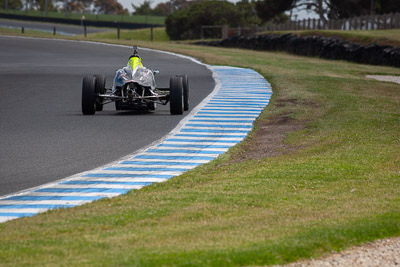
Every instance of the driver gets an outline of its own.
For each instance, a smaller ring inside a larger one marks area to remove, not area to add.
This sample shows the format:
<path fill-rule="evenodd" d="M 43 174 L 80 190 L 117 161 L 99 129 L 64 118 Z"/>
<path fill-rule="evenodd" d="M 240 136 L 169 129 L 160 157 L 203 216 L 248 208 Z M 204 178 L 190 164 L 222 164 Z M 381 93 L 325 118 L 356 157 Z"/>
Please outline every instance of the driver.
<path fill-rule="evenodd" d="M 143 67 L 143 65 L 141 61 L 141 58 L 138 53 L 138 48 L 137 46 L 133 46 L 133 53 L 129 58 L 127 65 L 127 66 L 122 68 L 117 71 L 115 76 L 112 91 L 112 93 L 116 93 L 117 87 L 123 83 L 123 77 L 129 77 L 132 75 L 131 70 L 133 71 L 138 67 Z"/>

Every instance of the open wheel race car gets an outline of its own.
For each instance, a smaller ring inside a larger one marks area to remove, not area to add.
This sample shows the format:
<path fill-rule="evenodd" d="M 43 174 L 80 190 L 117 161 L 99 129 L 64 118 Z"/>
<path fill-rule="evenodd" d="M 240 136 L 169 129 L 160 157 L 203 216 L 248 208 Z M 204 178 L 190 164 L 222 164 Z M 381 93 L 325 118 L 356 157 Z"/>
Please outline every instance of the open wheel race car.
<path fill-rule="evenodd" d="M 159 71 L 150 69 L 140 66 L 133 69 L 129 65 L 118 71 L 112 88 L 105 88 L 106 79 L 104 75 L 87 76 L 83 78 L 82 91 L 82 113 L 86 115 L 93 115 L 97 111 L 102 111 L 104 105 L 114 102 L 116 110 L 155 110 L 157 104 L 167 105 L 170 102 L 170 112 L 172 115 L 181 114 L 189 109 L 189 83 L 187 74 L 179 75 L 170 78 L 170 84 L 169 88 L 157 88 L 154 77 Z"/>

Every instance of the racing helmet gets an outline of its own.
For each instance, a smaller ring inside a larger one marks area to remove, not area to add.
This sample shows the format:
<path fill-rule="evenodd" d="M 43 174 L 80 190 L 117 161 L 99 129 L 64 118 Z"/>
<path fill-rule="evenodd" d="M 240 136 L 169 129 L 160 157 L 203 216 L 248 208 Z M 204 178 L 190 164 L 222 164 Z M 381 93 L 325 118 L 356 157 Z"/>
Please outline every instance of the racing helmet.
<path fill-rule="evenodd" d="M 143 67 L 141 60 L 141 58 L 138 54 L 138 48 L 137 46 L 133 46 L 133 55 L 130 56 L 128 64 L 132 69 L 133 70 L 138 66 Z"/>

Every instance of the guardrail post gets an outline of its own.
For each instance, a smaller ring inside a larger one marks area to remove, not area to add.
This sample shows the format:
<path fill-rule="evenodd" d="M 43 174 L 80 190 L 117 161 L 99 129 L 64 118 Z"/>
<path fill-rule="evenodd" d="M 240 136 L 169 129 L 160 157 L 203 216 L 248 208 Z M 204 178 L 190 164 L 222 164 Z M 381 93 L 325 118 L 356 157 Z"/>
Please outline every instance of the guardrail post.
<path fill-rule="evenodd" d="M 375 16 L 373 15 L 371 15 L 370 18 L 371 23 L 370 30 L 375 30 Z"/>
<path fill-rule="evenodd" d="M 386 31 L 387 27 L 387 22 L 388 16 L 386 13 L 384 16 L 383 14 L 383 19 L 384 23 L 383 27 Z"/>
<path fill-rule="evenodd" d="M 117 38 L 120 39 L 120 27 L 118 24 L 117 31 Z"/>
<path fill-rule="evenodd" d="M 54 25 L 53 30 L 53 35 L 56 35 L 56 27 Z"/>
<path fill-rule="evenodd" d="M 366 18 L 366 30 L 371 30 L 372 26 L 372 24 L 371 15 L 369 16 L 364 17 Z"/>
<path fill-rule="evenodd" d="M 394 29 L 394 14 L 392 13 L 390 13 L 390 29 Z"/>
<path fill-rule="evenodd" d="M 368 30 L 369 28 L 369 24 L 368 26 L 369 22 L 368 16 L 364 16 L 365 30 Z"/>
<path fill-rule="evenodd" d="M 229 36 L 228 30 L 229 32 L 228 24 L 227 26 L 226 24 L 222 26 L 222 39 L 225 39 L 229 37 L 228 34 Z"/>
<path fill-rule="evenodd" d="M 24 27 L 22 25 L 21 29 L 21 33 L 24 34 Z"/>
<path fill-rule="evenodd" d="M 380 28 L 380 22 L 381 16 L 377 15 L 379 16 L 375 16 L 377 17 L 377 30 L 381 29 Z"/>

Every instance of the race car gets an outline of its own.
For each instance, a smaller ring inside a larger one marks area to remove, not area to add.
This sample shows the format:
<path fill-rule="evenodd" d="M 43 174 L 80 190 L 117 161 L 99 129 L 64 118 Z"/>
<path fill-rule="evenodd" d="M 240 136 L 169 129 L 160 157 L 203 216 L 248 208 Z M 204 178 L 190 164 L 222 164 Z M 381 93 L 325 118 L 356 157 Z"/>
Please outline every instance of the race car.
<path fill-rule="evenodd" d="M 106 80 L 105 75 L 99 75 L 87 76 L 83 78 L 82 91 L 82 113 L 85 115 L 93 115 L 98 111 L 102 111 L 104 105 L 114 102 L 116 110 L 155 110 L 157 104 L 166 105 L 170 102 L 170 113 L 173 115 L 178 115 L 189 109 L 189 80 L 186 74 L 174 76 L 170 78 L 170 84 L 169 88 L 157 88 L 154 75 L 159 73 L 159 71 L 150 69 L 143 67 L 138 67 L 133 69 L 128 66 L 118 71 L 112 88 L 105 88 Z"/>

